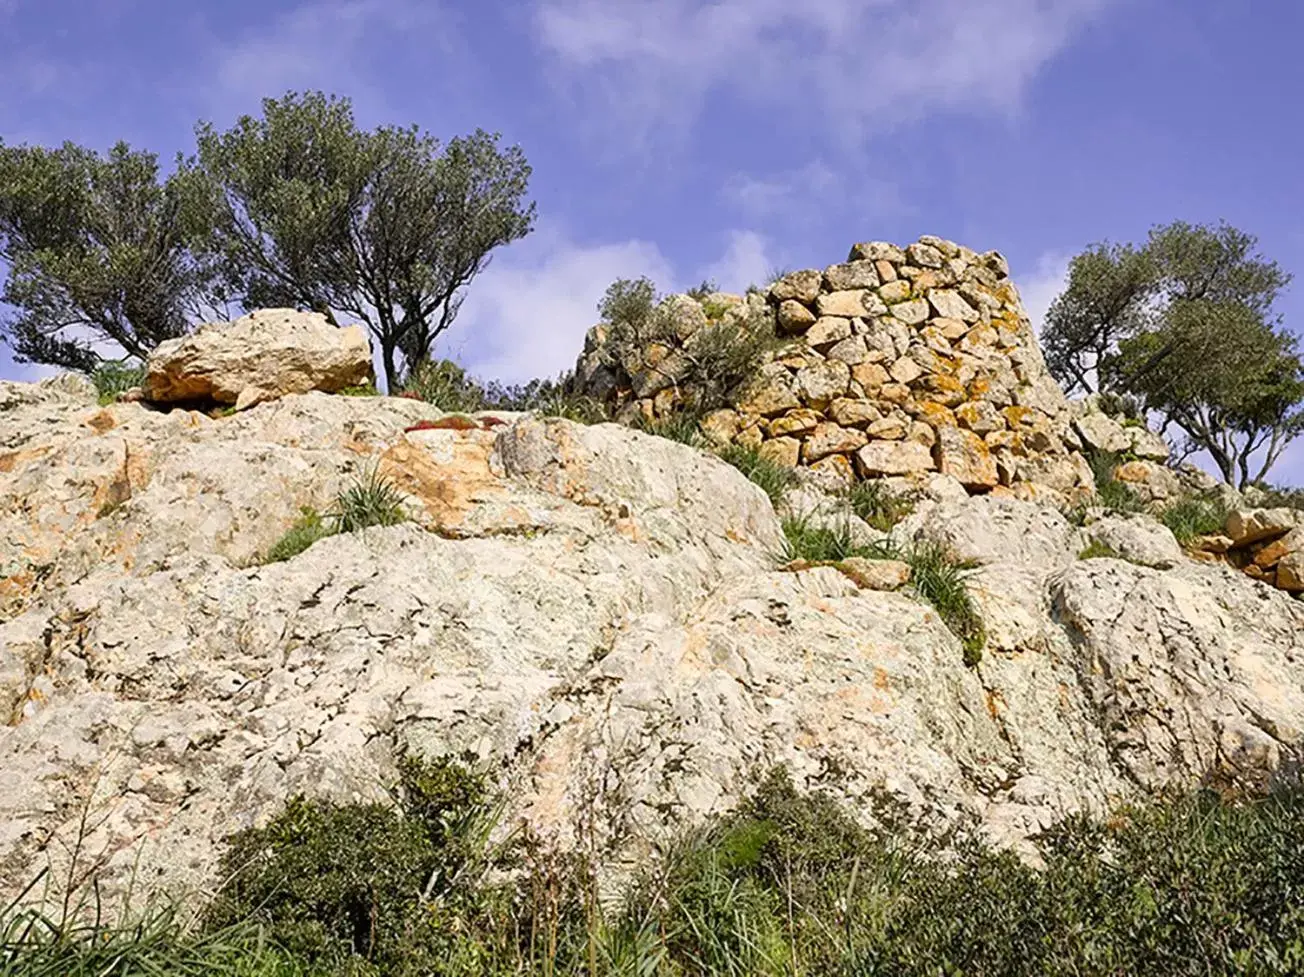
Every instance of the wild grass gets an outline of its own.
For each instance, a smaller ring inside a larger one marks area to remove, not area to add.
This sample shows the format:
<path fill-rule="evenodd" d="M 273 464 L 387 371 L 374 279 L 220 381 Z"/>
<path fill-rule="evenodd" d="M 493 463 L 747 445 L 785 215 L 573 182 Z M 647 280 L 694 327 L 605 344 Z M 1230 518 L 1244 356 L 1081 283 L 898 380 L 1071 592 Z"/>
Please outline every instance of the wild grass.
<path fill-rule="evenodd" d="M 1141 499 L 1129 486 L 1115 478 L 1115 471 L 1122 462 L 1122 457 L 1116 454 L 1104 452 L 1094 452 L 1086 456 L 1095 480 L 1099 505 L 1112 513 L 1125 515 L 1146 512 L 1146 505 Z"/>
<path fill-rule="evenodd" d="M 915 502 L 907 496 L 892 492 L 879 480 L 859 480 L 844 490 L 843 498 L 855 514 L 875 529 L 886 532 L 915 510 Z"/>
<path fill-rule="evenodd" d="M 377 466 L 370 466 L 337 494 L 333 507 L 324 514 L 309 506 L 301 507 L 299 520 L 268 550 L 264 563 L 282 562 L 299 555 L 320 540 L 336 534 L 356 532 L 370 527 L 396 525 L 407 520 L 402 494 L 391 481 L 380 473 Z"/>
<path fill-rule="evenodd" d="M 705 448 L 706 441 L 700 429 L 700 414 L 692 411 L 679 411 L 659 420 L 651 421 L 640 419 L 634 426 L 643 432 L 692 447 Z"/>
<path fill-rule="evenodd" d="M 130 359 L 102 361 L 92 373 L 91 379 L 96 391 L 99 404 L 103 406 L 116 402 L 122 394 L 133 388 L 143 385 L 147 374 L 144 365 Z"/>
<path fill-rule="evenodd" d="M 855 557 L 870 559 L 892 559 L 904 562 L 911 567 L 911 587 L 918 596 L 932 606 L 949 629 L 961 642 L 965 663 L 972 667 L 980 661 L 986 641 L 985 629 L 967 588 L 966 576 L 975 565 L 956 559 L 946 547 L 928 540 L 902 545 L 888 539 L 870 543 L 858 542 L 850 520 L 816 520 L 812 514 L 786 517 L 782 523 L 785 540 L 783 557 L 787 562 L 802 561 L 813 564 L 831 564 Z"/>
<path fill-rule="evenodd" d="M 234 835 L 223 860 L 228 882 L 195 928 L 180 913 L 158 912 L 127 926 L 61 923 L 12 906 L 0 913 L 1 977 L 137 977 L 219 975 L 251 977 L 816 977 L 987 975 L 991 977 L 1290 974 L 1304 970 L 1304 915 L 1297 896 L 1304 884 L 1304 790 L 1286 783 L 1268 794 L 1198 791 L 1115 808 L 1103 820 L 1071 815 L 1034 839 L 1038 868 L 960 825 L 942 833 L 926 830 L 890 796 L 871 796 L 875 827 L 865 827 L 828 793 L 799 791 L 782 769 L 763 777 L 747 799 L 703 825 L 662 839 L 618 898 L 600 901 L 592 859 L 547 851 L 522 832 L 496 843 L 487 829 L 502 808 L 483 780 L 449 761 L 404 761 L 391 803 L 338 804 L 297 798 L 266 826 Z"/>
<path fill-rule="evenodd" d="M 778 463 L 764 456 L 757 448 L 734 444 L 730 444 L 718 452 L 719 457 L 737 469 L 767 494 L 773 505 L 778 506 L 787 492 L 796 482 L 796 473 L 789 467 Z"/>
<path fill-rule="evenodd" d="M 1217 497 L 1203 498 L 1185 498 L 1167 506 L 1159 513 L 1159 519 L 1173 534 L 1180 545 L 1188 545 L 1199 537 L 1221 533 L 1224 529 L 1229 511 L 1226 505 Z"/>
<path fill-rule="evenodd" d="M 1102 558 L 1113 559 L 1121 559 L 1120 554 L 1111 547 L 1097 540 L 1093 540 L 1078 553 L 1078 560 L 1085 560 Z"/>

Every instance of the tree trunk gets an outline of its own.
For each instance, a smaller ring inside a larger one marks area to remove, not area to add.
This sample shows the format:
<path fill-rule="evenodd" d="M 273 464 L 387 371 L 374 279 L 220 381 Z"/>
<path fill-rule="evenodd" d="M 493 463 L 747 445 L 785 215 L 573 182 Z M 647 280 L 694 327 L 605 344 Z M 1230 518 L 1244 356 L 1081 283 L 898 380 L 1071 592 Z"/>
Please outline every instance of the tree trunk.
<path fill-rule="evenodd" d="M 393 396 L 397 393 L 398 379 L 395 358 L 395 345 L 392 340 L 382 340 L 382 355 L 386 384 L 386 394 Z"/>

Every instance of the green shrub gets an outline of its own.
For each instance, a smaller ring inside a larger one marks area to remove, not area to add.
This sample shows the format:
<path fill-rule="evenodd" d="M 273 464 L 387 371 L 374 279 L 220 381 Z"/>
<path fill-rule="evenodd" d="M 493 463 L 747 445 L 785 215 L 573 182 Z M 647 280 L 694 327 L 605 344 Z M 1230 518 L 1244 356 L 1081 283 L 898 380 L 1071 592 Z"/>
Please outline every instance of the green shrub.
<path fill-rule="evenodd" d="M 863 480 L 853 484 L 844 491 L 843 497 L 856 515 L 874 528 L 885 532 L 889 530 L 914 510 L 915 504 L 913 500 L 903 495 L 890 492 L 881 480 Z"/>
<path fill-rule="evenodd" d="M 439 973 L 457 935 L 444 918 L 451 900 L 472 922 L 476 914 L 490 909 L 495 894 L 482 882 L 494 862 L 486 840 L 495 815 L 482 779 L 446 759 L 425 762 L 407 756 L 400 761 L 398 788 L 393 803 L 340 803 L 296 797 L 265 827 L 242 831 L 231 838 L 221 864 L 225 884 L 207 911 L 206 924 L 217 931 L 251 920 L 263 927 L 274 943 L 307 960 L 338 963 L 358 958 L 375 964 L 381 974 Z"/>
<path fill-rule="evenodd" d="M 1223 532 L 1228 514 L 1227 506 L 1217 497 L 1204 498 L 1186 498 L 1165 507 L 1159 515 L 1160 521 L 1168 527 L 1180 544 L 1187 545 L 1199 537 Z"/>
<path fill-rule="evenodd" d="M 718 283 L 712 279 L 704 279 L 697 285 L 687 290 L 685 294 L 699 302 L 703 300 L 708 296 L 719 291 Z"/>
<path fill-rule="evenodd" d="M 379 473 L 378 467 L 372 466 L 367 469 L 338 495 L 335 507 L 330 516 L 334 523 L 334 532 L 347 533 L 377 526 L 394 526 L 406 520 L 402 495 L 391 481 Z"/>
<path fill-rule="evenodd" d="M 372 381 L 367 383 L 346 387 L 340 390 L 339 394 L 344 396 L 361 397 L 373 397 L 381 395 Z"/>
<path fill-rule="evenodd" d="M 472 413 L 486 409 L 486 396 L 483 386 L 467 374 L 464 368 L 450 360 L 426 360 L 419 363 L 410 371 L 403 393 L 414 396 L 447 412 Z"/>
<path fill-rule="evenodd" d="M 141 386 L 145 383 L 147 372 L 145 366 L 130 359 L 121 360 L 104 360 L 92 371 L 91 378 L 101 405 L 106 405 L 116 402 L 122 394 L 133 388 Z"/>
<path fill-rule="evenodd" d="M 697 448 L 704 448 L 706 443 L 700 429 L 700 414 L 689 411 L 678 411 L 660 420 L 647 421 L 640 418 L 634 426 L 643 432 Z"/>
<path fill-rule="evenodd" d="M 1092 452 L 1086 456 L 1094 477 L 1099 505 L 1109 511 L 1118 514 L 1134 514 L 1146 511 L 1146 505 L 1129 486 L 1114 477 L 1114 473 L 1123 461 L 1123 456 L 1105 452 Z"/>
<path fill-rule="evenodd" d="M 319 540 L 333 534 L 333 530 L 325 519 L 312 507 L 305 506 L 300 509 L 301 515 L 294 525 L 268 551 L 265 562 L 272 563 L 288 560 L 302 553 Z"/>
<path fill-rule="evenodd" d="M 774 506 L 778 506 L 786 493 L 796 483 L 796 474 L 792 469 L 763 456 L 757 448 L 732 444 L 718 451 L 719 457 L 742 472 L 746 477 L 765 491 Z"/>

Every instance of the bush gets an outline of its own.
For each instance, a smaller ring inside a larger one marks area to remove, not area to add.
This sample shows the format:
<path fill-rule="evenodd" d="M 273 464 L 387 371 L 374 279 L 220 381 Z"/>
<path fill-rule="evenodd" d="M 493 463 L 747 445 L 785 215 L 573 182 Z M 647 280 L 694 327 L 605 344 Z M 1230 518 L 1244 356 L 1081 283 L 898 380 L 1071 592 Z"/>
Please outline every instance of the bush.
<path fill-rule="evenodd" d="M 1160 521 L 1172 532 L 1179 544 L 1188 545 L 1198 537 L 1222 533 L 1229 513 L 1226 506 L 1218 497 L 1183 499 L 1164 508 L 1159 516 Z"/>
<path fill-rule="evenodd" d="M 719 457 L 742 472 L 746 477 L 765 491 L 774 506 L 778 506 L 786 493 L 796 482 L 796 474 L 791 468 L 775 462 L 762 455 L 757 448 L 734 444 L 730 444 L 719 451 Z"/>
<path fill-rule="evenodd" d="M 465 369 L 451 360 L 426 360 L 419 363 L 410 371 L 403 393 L 410 394 L 447 412 L 473 413 L 487 408 L 484 388 L 466 373 Z"/>
<path fill-rule="evenodd" d="M 858 542 L 850 520 L 845 519 L 840 522 L 826 523 L 815 523 L 812 513 L 799 516 L 789 515 L 784 517 L 781 524 L 785 539 L 783 557 L 787 562 L 802 561 L 813 563 L 837 563 L 852 557 L 881 558 L 881 553 L 877 549 Z"/>
<path fill-rule="evenodd" d="M 957 561 L 944 546 L 926 541 L 917 543 L 901 551 L 901 557 L 911 568 L 911 585 L 920 596 L 932 605 L 947 626 L 961 641 L 966 665 L 973 666 L 979 662 L 986 639 L 984 626 L 972 603 L 965 582 L 965 571 L 972 569 L 974 564 Z"/>
<path fill-rule="evenodd" d="M 104 406 L 115 402 L 130 389 L 141 386 L 145 383 L 147 372 L 143 365 L 128 358 L 121 360 L 108 360 L 100 362 L 90 376 L 96 391 L 100 405 Z"/>
<path fill-rule="evenodd" d="M 906 496 L 890 492 L 880 480 L 863 480 L 853 484 L 844 491 L 843 497 L 854 513 L 872 527 L 885 532 L 889 530 L 914 510 L 914 501 Z"/>
<path fill-rule="evenodd" d="M 1121 555 L 1111 547 L 1097 540 L 1092 540 L 1087 546 L 1078 553 L 1078 560 L 1085 560 L 1102 558 L 1113 559 L 1122 559 Z"/>
<path fill-rule="evenodd" d="M 355 958 L 374 963 L 381 974 L 441 973 L 457 936 L 444 917 L 445 902 L 459 906 L 469 922 L 492 902 L 495 893 L 482 885 L 484 872 L 493 864 L 486 840 L 494 814 L 482 779 L 444 758 L 428 763 L 407 756 L 400 761 L 398 791 L 393 803 L 336 803 L 297 797 L 265 827 L 242 831 L 231 838 L 221 864 L 226 883 L 206 914 L 206 925 L 220 931 L 245 921 L 257 921 L 276 944 L 310 961 L 342 963 Z"/>
<path fill-rule="evenodd" d="M 798 791 L 782 768 L 763 777 L 750 797 L 705 824 L 662 841 L 621 898 L 599 906 L 588 861 L 549 853 L 526 835 L 495 849 L 486 842 L 498 808 L 481 779 L 446 759 L 428 763 L 404 759 L 390 804 L 343 804 L 295 799 L 266 826 L 233 835 L 221 863 L 228 879 L 197 931 L 185 929 L 176 913 L 147 913 L 137 925 L 76 927 L 12 908 L 0 915 L 0 973 L 8 977 L 144 977 L 155 974 L 267 977 L 330 977 L 680 975 L 831 977 L 982 975 L 995 977 L 1272 975 L 1304 973 L 1304 857 L 1304 790 L 1285 782 L 1266 796 L 1198 791 L 1116 808 L 1105 820 L 1070 816 L 1033 840 L 1039 868 L 990 846 L 969 826 L 929 832 L 888 795 L 871 794 L 872 828 L 854 819 L 827 793 Z"/>
<path fill-rule="evenodd" d="M 603 351 L 607 364 L 630 373 L 653 366 L 647 357 L 655 348 L 670 352 L 659 363 L 675 363 L 673 382 L 682 395 L 688 412 L 700 415 L 728 405 L 745 384 L 754 378 L 770 352 L 778 343 L 769 312 L 756 312 L 749 322 L 711 322 L 688 337 L 680 336 L 668 303 L 658 297 L 655 286 L 646 277 L 637 280 L 617 279 L 607 290 L 597 310 L 609 329 Z"/>

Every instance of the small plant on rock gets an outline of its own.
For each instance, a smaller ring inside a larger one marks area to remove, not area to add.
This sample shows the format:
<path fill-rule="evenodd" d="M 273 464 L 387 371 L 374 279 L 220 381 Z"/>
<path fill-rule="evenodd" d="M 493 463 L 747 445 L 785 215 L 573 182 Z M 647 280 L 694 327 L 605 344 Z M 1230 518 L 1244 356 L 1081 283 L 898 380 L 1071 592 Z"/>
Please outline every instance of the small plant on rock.
<path fill-rule="evenodd" d="M 1144 512 L 1146 507 L 1140 497 L 1126 484 L 1116 479 L 1115 472 L 1123 460 L 1121 456 L 1106 452 L 1092 452 L 1087 459 L 1095 479 L 1099 505 L 1113 513 L 1126 515 Z"/>
<path fill-rule="evenodd" d="M 888 531 L 914 510 L 914 501 L 903 495 L 890 492 L 881 480 L 863 480 L 855 483 L 844 490 L 842 496 L 854 513 L 872 527 L 881 531 Z"/>
<path fill-rule="evenodd" d="M 1104 558 L 1111 559 L 1121 559 L 1120 555 L 1113 548 L 1098 540 L 1092 540 L 1087 546 L 1078 553 L 1078 560 L 1084 560 Z"/>
<path fill-rule="evenodd" d="M 854 557 L 881 558 L 877 551 L 857 541 L 850 519 L 828 523 L 815 521 L 813 514 L 808 513 L 800 516 L 787 516 L 781 521 L 785 540 L 783 556 L 787 562 L 801 561 L 814 564 L 835 563 Z"/>
<path fill-rule="evenodd" d="M 283 562 L 301 554 L 316 542 L 332 534 L 333 530 L 325 519 L 312 507 L 306 506 L 301 508 L 300 518 L 268 552 L 266 558 L 267 563 Z"/>
<path fill-rule="evenodd" d="M 127 391 L 144 384 L 147 375 L 145 367 L 141 364 L 128 358 L 121 360 L 107 360 L 100 363 L 90 376 L 97 393 L 99 404 L 103 406 L 116 402 Z"/>
<path fill-rule="evenodd" d="M 735 444 L 731 444 L 720 450 L 719 457 L 742 472 L 746 477 L 765 491 L 772 503 L 777 506 L 796 481 L 796 476 L 793 470 L 764 456 L 757 448 Z"/>
<path fill-rule="evenodd" d="M 948 549 L 940 544 L 929 541 L 915 544 L 902 550 L 902 558 L 911 568 L 911 584 L 917 593 L 934 607 L 945 624 L 961 641 L 966 665 L 975 666 L 980 660 L 986 640 L 985 628 L 973 604 L 965 581 L 966 571 L 973 569 L 975 564 L 957 560 Z"/>
<path fill-rule="evenodd" d="M 635 426 L 646 433 L 693 447 L 700 448 L 704 446 L 705 440 L 700 429 L 700 413 L 689 411 L 679 411 L 659 420 L 651 421 L 640 420 Z"/>
<path fill-rule="evenodd" d="M 1172 532 L 1178 543 L 1184 546 L 1191 544 L 1197 538 L 1222 532 L 1228 515 L 1228 508 L 1219 498 L 1187 498 L 1166 506 L 1159 516 L 1160 521 Z"/>
<path fill-rule="evenodd" d="M 380 474 L 378 468 L 369 466 L 355 482 L 340 493 L 331 516 L 335 523 L 337 533 L 355 532 L 370 527 L 396 525 L 406 520 L 402 495 L 392 482 Z"/>

